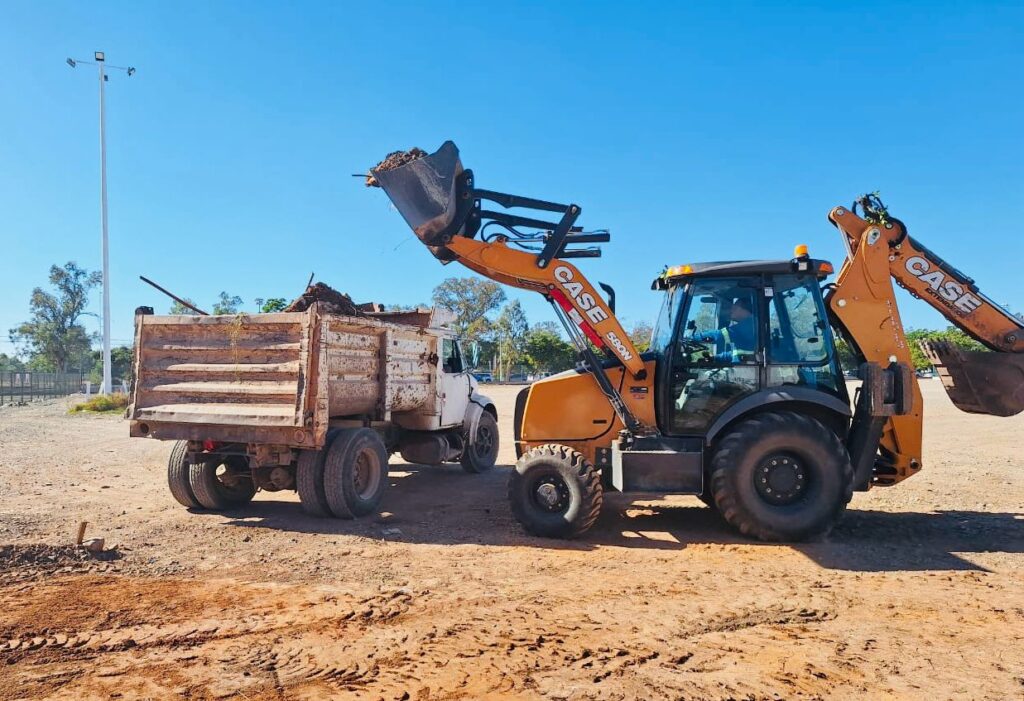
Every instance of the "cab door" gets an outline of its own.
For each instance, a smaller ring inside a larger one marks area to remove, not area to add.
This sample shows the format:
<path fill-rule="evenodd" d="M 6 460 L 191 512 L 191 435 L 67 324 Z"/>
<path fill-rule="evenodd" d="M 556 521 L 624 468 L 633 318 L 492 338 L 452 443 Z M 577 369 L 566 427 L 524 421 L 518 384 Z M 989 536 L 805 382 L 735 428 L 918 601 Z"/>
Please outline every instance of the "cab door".
<path fill-rule="evenodd" d="M 703 435 L 715 419 L 732 404 L 759 390 L 763 358 L 761 338 L 762 284 L 759 278 L 698 279 L 689 284 L 686 303 L 675 329 L 675 334 L 669 355 L 669 370 L 666 402 L 662 406 L 668 419 L 661 428 L 671 435 Z"/>
<path fill-rule="evenodd" d="M 437 388 L 438 397 L 441 408 L 441 427 L 460 425 L 464 419 L 471 391 L 469 373 L 466 368 L 458 342 L 453 338 L 443 338 L 441 342 L 440 365 Z"/>

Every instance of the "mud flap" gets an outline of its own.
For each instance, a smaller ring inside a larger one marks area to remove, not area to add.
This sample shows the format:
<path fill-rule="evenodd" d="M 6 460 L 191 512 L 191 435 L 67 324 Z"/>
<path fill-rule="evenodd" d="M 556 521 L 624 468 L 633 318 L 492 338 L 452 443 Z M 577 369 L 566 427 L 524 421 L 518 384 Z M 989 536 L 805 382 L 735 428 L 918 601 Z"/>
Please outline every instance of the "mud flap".
<path fill-rule="evenodd" d="M 947 342 L 922 342 L 921 347 L 937 370 L 951 401 L 964 412 L 1006 417 L 1015 415 L 1024 410 L 1024 354 L 1005 353 L 982 351 L 969 351 Z"/>

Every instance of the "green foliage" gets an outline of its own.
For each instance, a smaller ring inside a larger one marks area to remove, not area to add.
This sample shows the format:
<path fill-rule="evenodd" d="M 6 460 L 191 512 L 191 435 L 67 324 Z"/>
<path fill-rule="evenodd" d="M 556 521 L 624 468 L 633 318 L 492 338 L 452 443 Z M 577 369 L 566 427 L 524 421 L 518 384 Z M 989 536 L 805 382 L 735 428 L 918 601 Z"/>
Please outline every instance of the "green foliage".
<path fill-rule="evenodd" d="M 269 298 L 265 300 L 256 300 L 259 305 L 259 311 L 263 313 L 271 313 L 283 311 L 288 305 L 288 301 L 284 298 Z"/>
<path fill-rule="evenodd" d="M 171 306 L 168 313 L 172 315 L 191 315 L 196 314 L 196 312 L 177 301 L 174 301 Z M 185 301 L 194 306 L 197 306 L 193 300 L 189 298 L 185 298 Z"/>
<path fill-rule="evenodd" d="M 859 362 L 853 350 L 848 342 L 844 339 L 837 336 L 835 340 L 836 349 L 842 370 L 854 370 L 859 366 Z"/>
<path fill-rule="evenodd" d="M 529 324 L 518 300 L 514 300 L 505 306 L 494 325 L 494 332 L 499 358 L 499 376 L 503 379 L 508 377 L 512 365 L 521 363 L 526 359 L 525 342 L 529 329 Z"/>
<path fill-rule="evenodd" d="M 119 393 L 115 394 L 99 395 L 93 397 L 85 402 L 77 404 L 70 408 L 69 413 L 93 412 L 96 413 L 119 412 L 123 411 L 129 404 L 129 397 L 124 394 Z"/>
<path fill-rule="evenodd" d="M 243 301 L 241 297 L 229 295 L 227 292 L 222 291 L 213 306 L 210 314 L 217 315 L 230 315 L 239 313 Z"/>
<path fill-rule="evenodd" d="M 133 348 L 129 346 L 119 346 L 111 348 L 111 375 L 115 384 L 121 380 L 127 381 L 130 385 L 133 380 Z M 98 386 L 102 381 L 102 350 L 94 350 L 90 355 L 91 367 L 86 378 Z"/>
<path fill-rule="evenodd" d="M 92 338 L 78 322 L 79 318 L 84 315 L 90 291 L 101 283 L 102 275 L 98 272 L 91 273 L 70 261 L 62 267 L 52 265 L 49 272 L 49 281 L 56 293 L 48 292 L 38 287 L 33 290 L 30 300 L 31 319 L 10 330 L 9 335 L 13 342 L 20 345 L 20 354 L 29 356 L 31 364 L 55 371 L 66 372 L 73 362 L 80 359 L 89 352 Z"/>
<path fill-rule="evenodd" d="M 545 325 L 551 322 L 534 325 L 525 338 L 525 354 L 528 362 L 535 370 L 547 372 L 557 372 L 571 368 L 575 365 L 576 353 L 572 345 L 563 339 L 560 334 Z"/>
<path fill-rule="evenodd" d="M 636 348 L 638 352 L 643 353 L 649 349 L 653 330 L 652 325 L 645 321 L 641 321 L 634 324 L 631 329 L 627 332 L 633 344 Z"/>
<path fill-rule="evenodd" d="M 505 292 L 498 283 L 473 277 L 448 278 L 435 288 L 432 295 L 434 303 L 451 311 L 457 316 L 453 326 L 460 337 L 468 341 L 474 340 L 479 341 L 487 340 L 492 330 L 492 323 L 488 316 L 505 302 L 506 298 Z"/>
<path fill-rule="evenodd" d="M 931 363 L 920 347 L 921 341 L 944 341 L 971 351 L 982 351 L 986 350 L 985 346 L 972 338 L 960 329 L 951 326 L 942 331 L 918 329 L 909 331 L 906 335 L 910 349 L 913 363 L 916 369 L 926 369 L 931 367 Z"/>
<path fill-rule="evenodd" d="M 9 356 L 3 353 L 0 353 L 0 372 L 19 372 L 25 370 L 25 363 L 20 360 L 15 356 Z"/>

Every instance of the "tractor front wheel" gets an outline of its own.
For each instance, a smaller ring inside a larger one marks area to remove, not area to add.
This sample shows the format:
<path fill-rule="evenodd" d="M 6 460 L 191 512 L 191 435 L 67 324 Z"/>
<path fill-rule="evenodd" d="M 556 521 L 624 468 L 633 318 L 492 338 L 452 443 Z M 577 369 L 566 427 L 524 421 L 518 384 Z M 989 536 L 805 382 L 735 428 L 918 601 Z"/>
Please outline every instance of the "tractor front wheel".
<path fill-rule="evenodd" d="M 526 531 L 537 536 L 555 538 L 573 538 L 586 532 L 597 520 L 603 501 L 603 490 L 599 472 L 582 454 L 566 446 L 550 444 L 534 448 L 523 454 L 517 463 L 509 481 L 508 494 L 513 514 Z"/>

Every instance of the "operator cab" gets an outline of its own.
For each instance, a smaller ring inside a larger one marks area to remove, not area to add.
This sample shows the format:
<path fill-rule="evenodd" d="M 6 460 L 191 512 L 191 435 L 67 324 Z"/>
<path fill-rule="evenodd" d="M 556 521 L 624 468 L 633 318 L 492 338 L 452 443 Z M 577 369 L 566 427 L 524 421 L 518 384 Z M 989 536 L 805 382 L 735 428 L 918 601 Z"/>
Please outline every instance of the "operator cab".
<path fill-rule="evenodd" d="M 656 389 L 659 423 L 662 434 L 680 436 L 707 436 L 727 421 L 731 409 L 757 394 L 785 392 L 790 397 L 822 392 L 848 405 L 848 398 L 821 290 L 822 280 L 834 270 L 829 262 L 808 258 L 801 249 L 793 260 L 714 262 L 671 267 L 655 280 L 651 288 L 665 291 L 665 298 L 652 337 L 650 351 L 658 355 Z"/>

